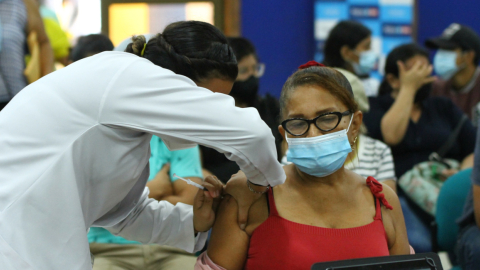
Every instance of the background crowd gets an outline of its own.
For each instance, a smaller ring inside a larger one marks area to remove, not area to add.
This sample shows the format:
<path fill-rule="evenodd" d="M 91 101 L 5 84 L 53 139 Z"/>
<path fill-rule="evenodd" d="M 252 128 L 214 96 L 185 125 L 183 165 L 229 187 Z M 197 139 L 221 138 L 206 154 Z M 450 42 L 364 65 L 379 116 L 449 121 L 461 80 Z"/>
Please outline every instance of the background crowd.
<path fill-rule="evenodd" d="M 373 83 L 370 73 L 379 66 L 379 57 L 372 49 L 372 31 L 361 23 L 354 21 L 340 21 L 330 31 L 325 43 L 323 64 L 340 72 L 342 77 L 329 76 L 339 81 L 346 79 L 354 98 L 348 111 L 361 111 L 355 120 L 349 120 L 359 132 L 352 143 L 353 151 L 346 156 L 345 167 L 364 178 L 372 177 L 389 187 L 398 196 L 405 222 L 409 245 L 417 252 L 447 251 L 452 264 L 468 269 L 478 269 L 480 264 L 480 142 L 476 128 L 480 119 L 480 37 L 471 27 L 453 22 L 441 33 L 431 33 L 431 37 L 423 44 L 403 44 L 390 51 L 383 66 L 383 78 L 379 84 Z M 115 47 L 106 35 L 95 34 L 79 37 L 73 45 L 54 14 L 34 0 L 0 0 L 0 110 L 27 85 L 54 71 L 101 52 L 116 50 L 125 51 L 127 42 Z M 148 184 L 151 198 L 176 203 L 193 204 L 196 188 L 178 180 L 172 173 L 201 184 L 203 177 L 214 175 L 224 182 L 239 171 L 237 164 L 216 151 L 203 146 L 171 152 L 161 138 L 154 136 L 151 141 L 150 178 Z M 230 93 L 237 107 L 256 109 L 275 137 L 279 162 L 289 167 L 295 157 L 282 127 L 291 135 L 287 125 L 281 122 L 292 108 L 285 105 L 295 95 L 283 93 L 300 86 L 295 84 L 295 74 L 309 71 L 313 74 L 324 72 L 318 67 L 309 67 L 292 75 L 282 91 L 283 101 L 271 94 L 260 95 L 260 78 L 269 71 L 269 63 L 263 63 L 252 42 L 244 37 L 229 37 L 228 41 L 238 61 L 238 76 Z M 102 228 L 91 228 L 88 235 L 91 251 L 95 258 L 94 269 L 192 269 L 197 261 L 197 255 L 165 246 L 145 245 L 116 236 Z M 207 259 L 232 270 L 230 258 L 238 257 L 241 265 L 262 265 L 257 260 L 244 261 L 245 255 L 228 253 L 232 245 L 218 239 L 229 239 L 233 243 L 241 243 L 244 239 L 228 226 L 231 217 L 225 214 L 221 228 L 214 230 Z M 246 228 L 251 249 L 258 249 L 258 242 L 272 239 L 255 239 L 252 233 L 261 223 L 269 221 L 278 201 L 272 201 L 273 193 L 267 193 L 264 205 L 257 206 L 258 215 L 267 217 Z M 445 223 L 443 217 L 453 214 L 443 207 L 445 201 L 463 209 Z M 282 194 L 281 189 L 275 189 L 276 195 L 285 200 L 299 201 Z M 236 209 L 232 203 L 226 203 L 221 211 Z M 451 186 L 466 186 L 463 190 L 445 190 Z M 249 248 L 240 244 L 234 248 L 238 250 Z M 402 247 L 389 247 L 391 255 L 393 249 L 408 246 L 406 241 Z M 441 240 L 446 238 L 455 239 L 446 244 Z M 312 103 L 312 108 L 328 105 Z M 457 201 L 449 199 L 462 194 Z"/>

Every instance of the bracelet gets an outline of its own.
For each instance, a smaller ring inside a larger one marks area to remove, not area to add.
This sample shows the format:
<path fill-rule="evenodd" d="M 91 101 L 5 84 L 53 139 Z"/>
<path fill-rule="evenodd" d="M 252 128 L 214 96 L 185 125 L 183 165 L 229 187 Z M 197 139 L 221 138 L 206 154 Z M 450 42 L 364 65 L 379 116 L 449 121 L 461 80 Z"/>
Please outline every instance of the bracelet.
<path fill-rule="evenodd" d="M 252 188 L 250 184 L 254 184 L 252 183 L 247 179 L 247 185 L 250 191 L 251 191 L 257 194 L 263 194 L 267 192 L 270 188 L 270 186 L 266 186 L 266 190 L 262 192 L 257 191 Z"/>

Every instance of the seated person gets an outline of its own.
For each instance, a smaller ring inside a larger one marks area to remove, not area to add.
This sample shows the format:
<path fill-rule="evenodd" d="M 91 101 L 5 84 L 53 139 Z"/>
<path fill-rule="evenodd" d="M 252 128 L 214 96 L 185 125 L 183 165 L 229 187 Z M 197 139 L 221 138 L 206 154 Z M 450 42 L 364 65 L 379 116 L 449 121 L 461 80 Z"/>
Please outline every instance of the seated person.
<path fill-rule="evenodd" d="M 271 129 L 276 141 L 277 153 L 281 156 L 281 146 L 282 138 L 277 129 L 278 123 L 279 107 L 277 99 L 268 93 L 261 97 L 258 92 L 259 88 L 259 79 L 263 74 L 265 70 L 265 64 L 259 62 L 255 48 L 249 40 L 241 37 L 228 38 L 229 43 L 238 61 L 238 76 L 234 84 L 230 94 L 235 100 L 236 106 L 241 108 L 252 107 L 257 109 L 262 119 Z M 223 181 L 228 180 L 232 175 L 239 171 L 238 165 L 234 162 L 229 160 L 222 154 L 213 149 L 201 146 L 201 152 L 205 176 L 212 174 L 216 176 Z"/>
<path fill-rule="evenodd" d="M 476 270 L 480 265 L 480 132 L 477 128 L 477 136 L 475 150 L 475 163 L 473 169 L 471 178 L 472 184 L 472 189 L 469 194 L 465 203 L 464 212 L 462 216 L 459 220 L 460 230 L 457 244 L 455 248 L 456 257 L 463 270 Z"/>
<path fill-rule="evenodd" d="M 478 34 L 468 26 L 453 23 L 447 28 L 446 28 L 441 36 L 427 40 L 425 44 L 429 48 L 437 50 L 433 61 L 435 73 L 441 78 L 433 83 L 432 90 L 432 95 L 443 96 L 450 98 L 459 108 L 473 120 L 479 117 L 480 111 L 480 68 L 478 67 L 480 60 L 480 38 Z"/>
<path fill-rule="evenodd" d="M 368 257 L 409 254 L 410 250 L 400 205 L 395 192 L 389 187 L 378 182 L 372 176 L 367 179 L 344 168 L 344 163 L 353 146 L 362 122 L 362 113 L 355 102 L 350 84 L 338 71 L 310 62 L 291 76 L 284 85 L 280 100 L 281 114 L 283 121 L 279 129 L 289 145 L 288 157 L 293 163 L 284 167 L 287 178 L 285 183 L 269 189 L 251 206 L 246 227 L 241 229 L 237 222 L 238 202 L 228 194 L 220 204 L 207 252 L 202 254 L 197 263 L 196 268 L 237 269 L 309 269 L 314 263 Z M 232 178 L 244 177 L 241 172 Z M 247 182 L 251 189 L 252 184 Z"/>
<path fill-rule="evenodd" d="M 330 32 L 325 42 L 324 53 L 325 57 L 324 64 L 330 67 L 334 67 L 354 74 L 360 78 L 367 96 L 377 96 L 379 83 L 378 79 L 370 77 L 371 72 L 375 69 L 379 55 L 371 48 L 372 38 L 372 34 L 371 30 L 359 22 L 355 21 L 340 21 Z"/>
<path fill-rule="evenodd" d="M 88 236 L 91 252 L 95 256 L 93 270 L 122 269 L 130 270 L 145 269 L 155 267 L 161 269 L 170 269 L 175 270 L 192 269 L 197 257 L 182 250 L 165 246 L 153 245 L 143 245 L 137 242 L 127 240 L 119 236 L 115 236 L 105 229 L 101 228 L 91 228 Z M 189 185 L 185 182 L 173 177 L 174 173 L 181 177 L 188 178 L 193 181 L 200 184 L 202 183 L 202 176 L 199 149 L 198 147 L 175 151 L 170 151 L 159 137 L 153 136 L 151 141 L 150 176 L 147 186 L 150 190 L 149 197 L 159 200 L 166 200 L 173 204 L 180 202 L 193 205 L 194 197 L 198 190 L 195 186 Z"/>
<path fill-rule="evenodd" d="M 406 44 L 396 48 L 388 55 L 385 66 L 385 77 L 380 88 L 380 97 L 370 98 L 370 111 L 365 116 L 365 121 L 368 131 L 368 135 L 375 139 L 381 140 L 391 147 L 395 166 L 395 174 L 400 177 L 417 164 L 429 160 L 430 153 L 437 152 L 448 139 L 450 135 L 462 118 L 463 113 L 451 100 L 444 97 L 430 97 L 431 82 L 436 78 L 431 77 L 432 67 L 429 63 L 427 51 L 418 45 L 412 44 Z M 404 209 L 410 243 L 417 252 L 426 252 L 431 251 L 431 234 L 429 225 L 434 219 L 411 202 L 407 203 L 404 193 L 399 189 L 400 198 Z M 444 157 L 461 161 L 461 168 L 472 167 L 475 131 L 471 123 L 467 120 L 464 124 L 454 145 Z M 458 171 L 453 169 L 442 171 L 443 177 L 449 177 Z M 407 211 L 406 207 L 413 209 Z M 416 213 L 407 214 L 413 211 Z"/>
<path fill-rule="evenodd" d="M 366 134 L 366 127 L 362 124 L 358 138 L 355 143 L 355 149 L 358 151 L 352 151 L 347 158 L 345 165 L 346 168 L 366 178 L 366 177 L 371 176 L 387 185 L 396 191 L 396 180 L 393 161 L 390 148 L 382 142 L 369 137 Z M 359 109 L 363 113 L 367 113 L 369 110 L 369 102 L 364 89 L 363 85 L 357 76 L 344 69 L 338 68 L 334 68 L 345 76 L 351 85 L 355 100 L 358 105 Z M 286 154 L 282 160 L 282 164 L 288 164 Z"/>
<path fill-rule="evenodd" d="M 430 97 L 431 83 L 435 78 L 431 76 L 432 67 L 429 63 L 427 51 L 414 43 L 396 47 L 387 57 L 385 68 L 385 77 L 380 89 L 380 96 L 376 98 L 370 98 L 370 112 L 365 115 L 365 122 L 370 136 L 383 141 L 392 148 L 395 164 L 396 174 L 399 178 L 416 164 L 427 160 L 431 153 L 439 150 L 462 117 L 463 113 L 451 100 L 443 97 Z M 455 145 L 445 156 L 462 162 L 462 168 L 471 167 L 473 163 L 473 153 L 475 137 L 475 128 L 467 121 L 462 128 Z M 445 172 L 448 176 L 453 175 L 457 171 Z"/>

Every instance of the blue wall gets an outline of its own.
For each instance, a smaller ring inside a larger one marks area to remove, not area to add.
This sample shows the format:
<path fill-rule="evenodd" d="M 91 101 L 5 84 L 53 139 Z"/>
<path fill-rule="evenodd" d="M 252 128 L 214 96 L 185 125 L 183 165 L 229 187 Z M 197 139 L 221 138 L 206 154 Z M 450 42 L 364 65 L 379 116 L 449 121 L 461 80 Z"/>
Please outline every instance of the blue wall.
<path fill-rule="evenodd" d="M 260 92 L 264 93 L 268 92 L 279 96 L 283 84 L 289 75 L 293 73 L 299 65 L 313 59 L 315 46 L 314 37 L 313 0 L 242 0 L 242 35 L 252 40 L 256 47 L 261 60 L 267 64 L 266 72 L 261 81 Z M 456 22 L 468 25 L 480 34 L 480 0 L 417 0 L 418 12 L 418 40 L 421 45 L 429 37 L 440 35 L 445 28 L 452 22 Z"/>
<path fill-rule="evenodd" d="M 266 63 L 266 73 L 261 79 L 260 92 L 264 93 L 268 92 L 278 97 L 282 87 L 288 76 L 292 74 L 298 66 L 308 61 L 313 59 L 314 51 L 314 43 L 313 0 L 242 0 L 242 35 L 252 41 L 256 47 L 261 61 Z"/>
<path fill-rule="evenodd" d="M 417 0 L 418 12 L 418 17 L 419 21 L 418 26 L 418 42 L 423 45 L 425 40 L 430 37 L 440 35 L 444 29 L 448 27 L 450 23 L 455 22 L 467 25 L 473 28 L 478 33 L 480 33 L 480 18 L 479 14 L 480 10 L 480 0 Z"/>

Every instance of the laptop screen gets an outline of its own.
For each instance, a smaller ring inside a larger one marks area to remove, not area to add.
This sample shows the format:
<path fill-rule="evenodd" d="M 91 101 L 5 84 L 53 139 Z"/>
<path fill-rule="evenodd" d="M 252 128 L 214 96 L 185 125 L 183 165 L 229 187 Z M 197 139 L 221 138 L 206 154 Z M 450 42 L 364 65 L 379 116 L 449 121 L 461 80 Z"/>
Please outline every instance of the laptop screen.
<path fill-rule="evenodd" d="M 314 270 L 388 270 L 441 270 L 443 269 L 437 254 L 433 253 L 429 253 L 425 254 L 407 255 L 369 258 L 320 263 L 314 264 L 311 269 Z"/>

